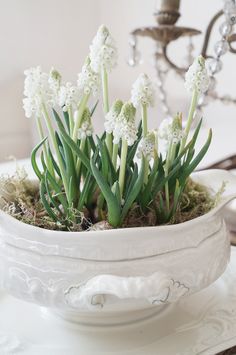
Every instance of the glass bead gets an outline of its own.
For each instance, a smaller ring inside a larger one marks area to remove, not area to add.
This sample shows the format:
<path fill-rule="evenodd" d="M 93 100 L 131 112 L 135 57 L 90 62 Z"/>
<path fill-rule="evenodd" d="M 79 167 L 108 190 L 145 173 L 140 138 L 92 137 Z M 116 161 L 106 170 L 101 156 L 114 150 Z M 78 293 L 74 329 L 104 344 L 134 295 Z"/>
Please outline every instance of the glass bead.
<path fill-rule="evenodd" d="M 142 61 L 141 57 L 141 53 L 134 48 L 131 48 L 130 53 L 130 55 L 127 61 L 128 65 L 132 67 L 133 67 L 141 63 Z"/>
<path fill-rule="evenodd" d="M 203 106 L 205 102 L 205 95 L 201 95 L 198 100 L 198 104 L 199 106 Z"/>
<path fill-rule="evenodd" d="M 219 30 L 221 35 L 224 37 L 226 37 L 231 33 L 232 29 L 232 25 L 230 23 L 226 22 L 225 22 L 223 23 L 222 23 Z"/>
<path fill-rule="evenodd" d="M 215 44 L 214 49 L 217 56 L 221 56 L 225 54 L 226 54 L 229 49 L 229 45 L 227 41 L 225 40 L 221 40 L 223 41 L 219 41 Z"/>
<path fill-rule="evenodd" d="M 227 18 L 229 22 L 231 25 L 235 25 L 236 23 L 236 13 L 232 14 L 230 14 Z"/>
<path fill-rule="evenodd" d="M 216 87 L 217 81 L 216 80 L 212 75 L 210 78 L 209 86 L 208 90 L 210 91 L 214 91 L 214 90 Z"/>
<path fill-rule="evenodd" d="M 234 0 L 225 0 L 224 9 L 223 9 L 225 14 L 228 15 L 229 15 L 236 11 L 236 1 Z"/>
<path fill-rule="evenodd" d="M 213 75 L 219 72 L 220 70 L 221 72 L 222 66 L 222 62 L 219 60 L 214 58 L 210 60 L 209 59 L 208 66 L 209 70 L 211 74 L 212 75 Z"/>

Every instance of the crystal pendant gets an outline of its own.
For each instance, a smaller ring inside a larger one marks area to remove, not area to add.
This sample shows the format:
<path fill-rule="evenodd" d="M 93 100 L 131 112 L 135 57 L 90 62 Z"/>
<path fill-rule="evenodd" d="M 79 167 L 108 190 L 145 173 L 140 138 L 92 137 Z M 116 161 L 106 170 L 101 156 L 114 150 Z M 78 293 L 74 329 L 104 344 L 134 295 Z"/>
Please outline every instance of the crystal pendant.
<path fill-rule="evenodd" d="M 211 74 L 212 75 L 213 75 L 219 72 L 220 70 L 221 72 L 222 66 L 222 62 L 220 60 L 213 58 L 208 61 L 208 67 Z"/>
<path fill-rule="evenodd" d="M 225 54 L 226 54 L 229 49 L 229 45 L 227 41 L 226 40 L 223 40 L 219 41 L 215 44 L 214 49 L 217 56 L 219 57 Z"/>
<path fill-rule="evenodd" d="M 210 79 L 208 91 L 211 92 L 215 90 L 216 86 L 217 83 L 215 78 L 212 76 L 211 75 Z"/>
<path fill-rule="evenodd" d="M 139 51 L 134 48 L 131 48 L 130 50 L 130 54 L 127 60 L 127 64 L 132 67 L 137 66 L 135 65 L 141 64 L 142 61 L 141 54 Z"/>
<path fill-rule="evenodd" d="M 141 63 L 141 54 L 137 49 L 137 40 L 135 36 L 131 35 L 129 39 L 129 48 L 130 46 L 129 52 L 130 50 L 129 58 L 127 60 L 128 65 L 132 67 L 134 67 L 136 65 Z"/>
<path fill-rule="evenodd" d="M 223 23 L 222 23 L 219 30 L 221 35 L 224 37 L 225 37 L 229 36 L 232 30 L 232 25 L 230 23 L 226 22 L 225 22 Z"/>
<path fill-rule="evenodd" d="M 232 13 L 236 12 L 236 1 L 234 0 L 225 0 L 224 9 L 223 9 L 225 14 L 228 15 L 232 14 Z"/>

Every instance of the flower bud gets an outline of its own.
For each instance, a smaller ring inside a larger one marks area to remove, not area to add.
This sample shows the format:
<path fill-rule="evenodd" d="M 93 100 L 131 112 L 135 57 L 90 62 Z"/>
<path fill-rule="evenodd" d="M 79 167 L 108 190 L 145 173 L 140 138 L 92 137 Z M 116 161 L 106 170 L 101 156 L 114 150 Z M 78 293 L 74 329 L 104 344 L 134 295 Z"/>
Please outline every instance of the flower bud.
<path fill-rule="evenodd" d="M 202 94 L 205 93 L 208 89 L 210 81 L 208 73 L 205 66 L 205 59 L 200 54 L 200 56 L 196 58 L 194 62 L 190 67 L 185 76 L 185 86 L 188 91 L 192 92 L 196 90 L 198 94 Z"/>

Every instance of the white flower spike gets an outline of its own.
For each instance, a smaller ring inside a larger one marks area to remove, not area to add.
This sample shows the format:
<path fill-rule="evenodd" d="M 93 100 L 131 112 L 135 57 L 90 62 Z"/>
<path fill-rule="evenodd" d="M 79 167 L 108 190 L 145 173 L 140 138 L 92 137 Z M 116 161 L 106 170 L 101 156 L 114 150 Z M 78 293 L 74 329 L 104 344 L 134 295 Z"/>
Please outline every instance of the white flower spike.
<path fill-rule="evenodd" d="M 41 109 L 43 101 L 47 104 L 51 102 L 52 95 L 50 87 L 48 81 L 49 77 L 48 74 L 42 72 L 41 67 L 39 66 L 37 67 L 28 69 L 24 72 L 25 76 L 24 87 L 24 95 L 27 97 L 23 99 L 23 107 L 25 111 L 26 117 L 29 118 L 34 115 L 38 117 L 41 115 Z"/>
<path fill-rule="evenodd" d="M 161 123 L 158 130 L 158 135 L 159 139 L 163 141 L 166 145 L 171 144 L 169 143 L 177 144 L 181 141 L 185 134 L 182 128 L 182 118 L 180 114 L 178 114 L 174 119 L 170 118 L 164 119 Z"/>
<path fill-rule="evenodd" d="M 81 93 L 86 95 L 93 94 L 95 97 L 98 93 L 99 85 L 99 77 L 97 73 L 92 69 L 90 59 L 88 58 L 82 69 L 81 73 L 78 74 L 78 79 L 77 84 L 79 89 Z"/>
<path fill-rule="evenodd" d="M 68 107 L 75 106 L 75 108 L 78 104 L 81 96 L 78 87 L 73 85 L 73 84 L 69 82 L 64 85 L 61 86 L 58 92 L 58 105 L 63 108 L 63 111 L 66 111 L 70 108 Z"/>
<path fill-rule="evenodd" d="M 116 100 L 112 106 L 109 112 L 106 114 L 105 119 L 104 128 L 105 126 L 105 131 L 109 134 L 113 133 L 114 130 L 116 126 L 118 118 L 120 114 L 123 104 L 124 103 L 120 100 Z"/>
<path fill-rule="evenodd" d="M 143 155 L 148 161 L 149 161 L 154 158 L 155 154 L 155 149 L 157 152 L 157 135 L 155 131 L 151 131 L 144 137 L 141 140 L 138 146 L 136 155 L 138 159 L 141 159 Z"/>
<path fill-rule="evenodd" d="M 188 91 L 192 92 L 196 90 L 198 94 L 202 94 L 206 92 L 208 90 L 210 82 L 209 76 L 207 70 L 205 66 L 205 59 L 200 55 L 201 56 L 197 57 L 185 75 L 185 86 Z"/>
<path fill-rule="evenodd" d="M 120 139 L 124 139 L 127 142 L 128 146 L 132 146 L 136 140 L 137 138 L 137 129 L 135 123 L 135 118 L 136 110 L 132 103 L 128 102 L 123 105 L 123 106 L 120 114 L 117 120 L 114 131 L 113 132 L 114 138 L 113 142 L 114 144 L 118 144 L 120 140 Z"/>
<path fill-rule="evenodd" d="M 91 121 L 91 114 L 89 109 L 87 108 L 86 108 L 83 114 L 81 127 L 78 130 L 78 139 L 84 139 L 87 137 L 91 136 L 93 132 L 93 129 Z"/>
<path fill-rule="evenodd" d="M 142 73 L 133 84 L 131 94 L 131 102 L 133 103 L 134 107 L 138 108 L 140 105 L 149 106 L 153 106 L 154 102 L 155 91 L 153 85 L 153 84 L 146 74 Z"/>
<path fill-rule="evenodd" d="M 118 53 L 114 40 L 111 36 L 108 29 L 102 24 L 99 29 L 91 44 L 90 49 L 91 68 L 92 68 L 94 72 L 99 73 L 104 69 L 110 71 L 115 67 L 117 63 Z"/>

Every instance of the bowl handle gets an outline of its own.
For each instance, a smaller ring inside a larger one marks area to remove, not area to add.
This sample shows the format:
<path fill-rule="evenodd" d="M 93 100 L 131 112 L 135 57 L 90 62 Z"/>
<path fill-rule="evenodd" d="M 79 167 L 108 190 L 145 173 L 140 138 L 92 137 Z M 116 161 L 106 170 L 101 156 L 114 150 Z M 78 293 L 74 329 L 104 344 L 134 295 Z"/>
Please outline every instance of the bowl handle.
<path fill-rule="evenodd" d="M 175 281 L 163 272 L 157 272 L 149 276 L 125 277 L 110 275 L 99 275 L 92 278 L 85 283 L 79 285 L 71 286 L 64 293 L 66 304 L 74 308 L 95 308 L 93 307 L 103 308 L 105 304 L 113 302 L 111 297 L 107 296 L 112 296 L 119 299 L 144 299 L 152 304 L 160 304 L 174 302 L 189 291 L 188 287 L 178 281 Z"/>

